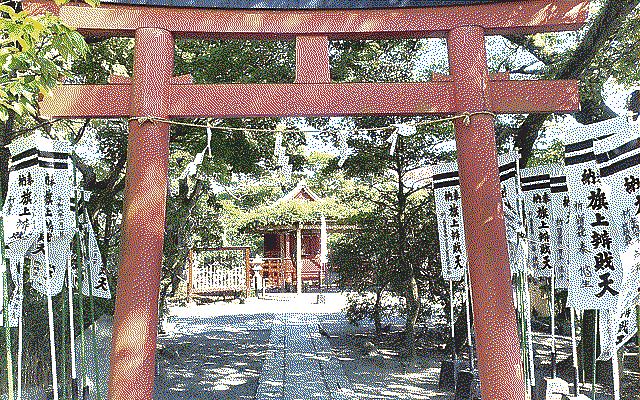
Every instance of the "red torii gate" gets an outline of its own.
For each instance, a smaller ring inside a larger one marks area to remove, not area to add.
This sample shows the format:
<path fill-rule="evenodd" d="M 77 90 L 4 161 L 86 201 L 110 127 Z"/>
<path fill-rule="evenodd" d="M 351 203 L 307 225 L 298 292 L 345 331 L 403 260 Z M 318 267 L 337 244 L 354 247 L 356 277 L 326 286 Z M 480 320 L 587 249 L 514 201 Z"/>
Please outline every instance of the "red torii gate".
<path fill-rule="evenodd" d="M 586 21 L 589 0 L 525 0 L 467 6 L 357 10 L 232 10 L 110 5 L 94 8 L 80 4 L 57 7 L 51 2 L 32 0 L 24 5 L 34 13 L 50 10 L 87 36 L 135 36 L 133 79 L 114 79 L 109 85 L 61 85 L 41 105 L 41 115 L 64 118 L 197 117 L 333 116 L 366 115 L 446 115 L 489 111 L 495 113 L 569 112 L 579 110 L 578 85 L 576 81 L 510 81 L 507 75 L 488 75 L 484 35 L 536 33 L 577 29 Z M 152 399 L 153 390 L 157 321 L 157 304 L 163 244 L 169 147 L 169 124 L 131 119 L 129 126 L 127 173 L 124 199 L 123 230 L 111 359 L 109 398 L 115 400 Z M 465 230 L 473 298 L 479 369 L 484 400 L 523 400 L 525 394 L 511 285 L 496 154 L 494 118 L 489 113 L 473 115 L 468 125 L 461 120 L 455 122 Z M 296 39 L 296 81 L 292 84 L 225 84 L 195 85 L 182 77 L 173 78 L 174 41 L 175 37 L 277 39 Z M 427 83 L 329 83 L 328 39 L 373 39 L 443 37 L 448 39 L 450 74 Z"/>

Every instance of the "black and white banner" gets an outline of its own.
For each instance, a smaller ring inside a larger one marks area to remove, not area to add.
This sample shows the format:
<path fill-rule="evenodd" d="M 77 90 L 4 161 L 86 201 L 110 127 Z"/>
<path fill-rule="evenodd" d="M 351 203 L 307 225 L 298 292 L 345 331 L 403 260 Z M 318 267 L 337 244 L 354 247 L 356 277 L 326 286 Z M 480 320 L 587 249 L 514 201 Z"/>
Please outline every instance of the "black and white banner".
<path fill-rule="evenodd" d="M 539 166 L 521 170 L 521 181 L 524 203 L 525 220 L 529 245 L 528 265 L 534 278 L 547 277 L 551 277 L 552 262 L 551 239 L 550 232 L 551 210 L 551 189 L 550 182 L 551 166 Z"/>
<path fill-rule="evenodd" d="M 9 311 L 9 325 L 14 327 L 18 325 L 18 318 L 22 315 L 23 283 L 24 273 L 23 269 L 25 256 L 35 241 L 43 224 L 43 214 L 35 207 L 45 194 L 40 191 L 44 180 L 39 165 L 37 145 L 32 137 L 15 139 L 9 146 L 11 157 L 9 167 L 9 177 L 7 194 L 3 209 L 5 256 L 9 261 L 10 271 L 15 288 L 10 300 Z"/>
<path fill-rule="evenodd" d="M 570 200 L 563 165 L 551 165 L 550 177 L 551 187 L 551 210 L 550 231 L 552 258 L 552 262 L 555 268 L 555 287 L 558 289 L 567 289 L 569 284 L 567 271 L 568 261 L 565 250 L 568 238 L 567 232 L 569 221 L 569 212 Z"/>
<path fill-rule="evenodd" d="M 603 189 L 593 147 L 596 140 L 603 139 L 623 130 L 627 123 L 626 118 L 617 118 L 602 122 L 580 127 L 566 134 L 565 155 L 565 171 L 570 197 L 570 220 L 568 234 L 567 258 L 572 261 L 568 264 L 569 282 L 568 305 L 577 309 L 616 309 L 623 281 L 623 271 L 618 244 L 613 239 L 613 222 L 610 211 L 611 199 Z"/>
<path fill-rule="evenodd" d="M 84 275 L 82 293 L 87 296 L 97 297 L 109 299 L 111 296 L 106 268 L 104 266 L 101 254 L 98 245 L 95 233 L 92 226 L 88 213 L 85 207 L 82 213 L 81 221 L 83 242 L 86 246 L 83 251 L 83 271 Z"/>
<path fill-rule="evenodd" d="M 42 217 L 42 226 L 27 256 L 32 262 L 31 282 L 34 289 L 41 293 L 46 294 L 48 290 L 51 295 L 56 295 L 62 291 L 66 275 L 67 261 L 71 254 L 71 242 L 76 230 L 75 216 L 71 209 L 71 198 L 73 191 L 70 161 L 71 147 L 69 142 L 42 138 L 35 138 L 38 151 L 39 174 L 38 191 L 42 196 L 36 206 L 37 211 Z M 46 275 L 46 266 L 49 262 L 49 276 Z M 45 238 L 48 244 L 45 254 Z"/>
<path fill-rule="evenodd" d="M 501 190 L 506 229 L 509 259 L 512 273 L 515 273 L 520 267 L 524 267 L 524 262 L 519 262 L 520 258 L 524 257 L 521 244 L 518 239 L 518 234 L 522 230 L 523 226 L 521 213 L 519 207 L 519 182 L 518 169 L 516 164 L 520 158 L 518 152 L 511 152 L 498 156 L 498 160 Z"/>
<path fill-rule="evenodd" d="M 442 275 L 445 280 L 453 280 L 460 281 L 464 278 L 467 262 L 467 255 L 465 241 L 459 178 L 457 162 L 450 162 L 433 167 L 433 181 L 435 204 L 438 226 L 442 268 Z"/>
<path fill-rule="evenodd" d="M 636 319 L 630 317 L 635 314 L 635 308 L 638 301 L 638 289 L 640 285 L 640 275 L 637 268 L 640 263 L 640 231 L 638 221 L 640 213 L 640 131 L 636 124 L 631 124 L 627 118 L 616 124 L 616 134 L 594 143 L 594 153 L 600 172 L 602 190 L 610 201 L 608 206 L 612 221 L 610 229 L 611 241 L 615 243 L 620 255 L 622 270 L 622 286 L 616 308 L 607 310 L 604 314 L 601 327 L 602 349 L 601 359 L 610 359 L 618 348 L 628 341 L 637 332 Z"/>
<path fill-rule="evenodd" d="M 440 243 L 443 277 L 448 280 L 462 280 L 467 263 L 461 200 L 459 176 L 457 162 L 451 162 L 435 166 L 433 170 L 433 182 Z M 522 226 L 520 213 L 518 209 L 519 183 L 516 164 L 519 159 L 519 154 L 515 152 L 498 155 L 499 174 L 505 219 L 510 264 L 513 273 L 517 270 L 517 266 L 525 264 L 518 261 L 518 257 L 522 257 L 523 252 L 517 238 L 518 232 Z"/>

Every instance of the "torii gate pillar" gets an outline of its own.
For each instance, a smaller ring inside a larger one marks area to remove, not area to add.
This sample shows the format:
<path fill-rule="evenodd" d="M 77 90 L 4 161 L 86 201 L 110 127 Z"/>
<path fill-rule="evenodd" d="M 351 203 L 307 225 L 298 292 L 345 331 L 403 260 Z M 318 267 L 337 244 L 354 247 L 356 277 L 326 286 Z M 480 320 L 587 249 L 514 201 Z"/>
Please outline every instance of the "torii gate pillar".
<path fill-rule="evenodd" d="M 162 266 L 162 252 L 164 239 L 169 149 L 169 125 L 165 123 L 140 122 L 132 119 L 129 126 L 127 165 L 123 214 L 121 249 L 121 258 L 118 279 L 109 380 L 109 399 L 151 399 L 153 395 L 158 314 L 158 300 Z M 156 28 L 138 28 L 135 33 L 134 68 L 131 95 L 131 117 L 155 116 L 168 117 L 169 104 L 168 93 L 174 65 L 174 40 L 171 32 Z"/>
<path fill-rule="evenodd" d="M 521 113 L 571 112 L 580 109 L 577 81 L 511 80 L 505 75 L 488 76 L 484 35 L 527 34 L 578 29 L 586 22 L 589 0 L 515 0 L 463 6 L 351 10 L 239 10 L 102 4 L 98 9 L 79 4 L 58 6 L 45 0 L 25 0 L 22 5 L 36 13 L 46 10 L 59 14 L 64 22 L 86 35 L 136 37 L 133 83 L 121 78 L 108 85 L 61 85 L 40 106 L 41 115 L 63 118 L 126 118 L 135 117 L 172 118 L 208 117 L 219 118 L 289 116 L 293 117 L 387 115 L 459 115 L 466 112 Z M 130 122 L 121 259 L 118 281 L 109 395 L 110 400 L 152 400 L 157 313 L 166 201 L 169 128 L 164 122 Z M 484 400 L 524 400 L 525 394 L 512 296 L 496 154 L 493 118 L 489 113 L 471 116 L 469 124 L 459 120 L 455 124 L 466 240 L 474 304 L 482 395 Z M 173 36 L 182 37 L 297 40 L 295 84 L 191 84 L 173 75 Z M 331 83 L 329 79 L 327 41 L 337 39 L 374 39 L 448 36 L 451 76 L 436 77 L 432 82 L 400 83 Z"/>
<path fill-rule="evenodd" d="M 500 187 L 494 126 L 494 117 L 488 113 L 472 116 L 469 124 L 458 119 L 455 123 L 455 128 L 467 254 L 473 301 L 474 323 L 476 334 L 479 372 L 482 385 L 482 397 L 488 399 L 525 399 L 525 392 L 512 291 L 505 226 Z M 455 82 L 455 101 L 461 112 L 466 111 L 473 112 L 490 111 L 489 75 L 487 65 L 484 28 L 474 26 L 465 26 L 452 29 L 448 36 L 450 70 Z"/>

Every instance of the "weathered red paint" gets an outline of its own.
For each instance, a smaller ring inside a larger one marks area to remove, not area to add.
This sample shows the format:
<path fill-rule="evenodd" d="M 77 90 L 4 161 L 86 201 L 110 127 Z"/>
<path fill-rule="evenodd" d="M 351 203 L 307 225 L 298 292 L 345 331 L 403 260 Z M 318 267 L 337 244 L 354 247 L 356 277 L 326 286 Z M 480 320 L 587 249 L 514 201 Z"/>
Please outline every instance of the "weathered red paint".
<path fill-rule="evenodd" d="M 139 27 L 158 27 L 173 32 L 176 37 L 245 38 L 266 39 L 270 38 L 293 39 L 299 35 L 324 35 L 332 39 L 358 39 L 416 37 L 445 37 L 448 31 L 459 26 L 484 26 L 487 35 L 536 33 L 577 29 L 586 19 L 589 0 L 532 0 L 525 1 L 466 6 L 360 10 L 295 10 L 287 11 L 265 10 L 224 10 L 184 8 L 127 6 L 102 4 L 97 10 L 85 5 L 67 5 L 60 7 L 59 15 L 66 24 L 78 28 L 80 32 L 108 36 L 132 36 Z M 26 7 L 37 10 L 43 4 L 36 0 L 27 2 Z"/>
<path fill-rule="evenodd" d="M 589 0 L 533 0 L 475 6 L 410 9 L 294 11 L 181 9 L 164 7 L 102 5 L 96 8 L 76 4 L 59 7 L 39 0 L 22 3 L 32 11 L 47 9 L 58 14 L 66 24 L 77 27 L 83 34 L 98 36 L 134 36 L 136 40 L 133 83 L 117 77 L 112 85 L 60 85 L 54 92 L 54 99 L 45 99 L 41 108 L 43 115 L 58 117 L 222 117 L 451 114 L 479 111 L 499 113 L 574 111 L 580 108 L 576 81 L 509 81 L 507 73 L 490 77 L 487 70 L 484 34 L 532 33 L 576 29 L 586 20 Z M 116 307 L 109 399 L 152 399 L 158 292 L 161 264 L 166 194 L 169 129 L 167 124 L 130 122 L 129 150 L 120 269 Z M 466 234 L 473 298 L 483 400 L 521 400 L 525 398 L 509 273 L 506 240 L 498 178 L 493 116 L 475 115 L 468 126 L 459 120 L 455 124 L 458 148 Z M 173 64 L 173 37 L 292 39 L 298 37 L 296 83 L 285 85 L 192 85 L 187 78 L 170 78 Z M 435 76 L 431 83 L 377 83 L 329 84 L 325 47 L 329 39 L 399 38 L 406 37 L 443 37 L 448 35 L 451 76 Z M 321 61 L 320 68 L 314 67 L 314 56 Z"/>
<path fill-rule="evenodd" d="M 128 152 L 122 229 L 121 258 L 118 279 L 109 382 L 109 400 L 151 400 L 153 395 L 158 311 L 158 302 L 165 223 L 169 146 L 169 124 L 131 121 L 129 125 Z M 153 115 L 167 117 L 169 106 L 168 89 L 173 71 L 174 41 L 171 32 L 154 28 L 141 28 L 136 33 L 133 80 L 131 88 L 130 115 L 135 116 Z"/>
<path fill-rule="evenodd" d="M 334 84 L 264 84 L 170 85 L 169 117 L 182 118 L 207 116 L 216 118 L 290 116 L 400 115 L 453 114 L 459 110 L 453 97 L 454 90 L 453 78 L 447 78 L 425 83 L 356 83 Z M 579 109 L 578 83 L 574 81 L 506 81 L 499 75 L 490 84 L 493 95 L 490 109 L 497 113 L 570 112 Z M 41 116 L 68 118 L 100 117 L 105 118 L 129 117 L 129 85 L 61 85 L 54 89 L 52 97 L 45 97 L 40 105 Z"/>
<path fill-rule="evenodd" d="M 499 178 L 493 116 L 487 115 L 475 115 L 468 126 L 462 121 L 456 121 L 455 127 L 468 264 L 473 297 L 473 308 L 482 396 L 483 400 L 525 400 L 525 390 L 513 299 L 504 218 Z M 490 90 L 486 56 L 484 30 L 480 27 L 461 27 L 451 31 L 448 37 L 450 71 L 456 83 L 455 97 L 460 112 L 491 111 L 493 94 Z"/>

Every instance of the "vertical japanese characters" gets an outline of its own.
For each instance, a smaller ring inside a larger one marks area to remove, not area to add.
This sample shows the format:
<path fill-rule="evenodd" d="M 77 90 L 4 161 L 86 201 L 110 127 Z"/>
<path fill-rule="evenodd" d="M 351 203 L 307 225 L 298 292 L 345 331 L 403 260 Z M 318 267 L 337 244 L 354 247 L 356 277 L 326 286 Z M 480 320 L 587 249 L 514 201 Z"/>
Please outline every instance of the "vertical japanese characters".
<path fill-rule="evenodd" d="M 442 273 L 443 278 L 447 280 L 455 280 L 459 281 L 463 279 L 467 262 L 466 247 L 464 233 L 458 169 L 457 162 L 444 163 L 434 167 L 433 183 L 441 251 Z"/>
<path fill-rule="evenodd" d="M 611 309 L 616 307 L 623 280 L 620 253 L 617 243 L 612 240 L 612 224 L 610 210 L 611 199 L 603 189 L 598 166 L 596 162 L 593 146 L 595 141 L 610 136 L 611 132 L 624 127 L 626 118 L 585 126 L 567 135 L 567 142 L 565 148 L 565 170 L 570 197 L 570 207 L 571 217 L 569 227 L 569 236 L 573 239 L 568 241 L 569 277 L 569 291 L 568 302 L 570 306 L 579 309 Z"/>
<path fill-rule="evenodd" d="M 524 197 L 525 218 L 527 230 L 529 238 L 529 265 L 535 278 L 551 277 L 552 262 L 550 229 L 551 211 L 551 195 L 550 176 L 551 170 L 550 166 L 541 166 L 521 170 L 521 175 L 522 189 Z"/>

